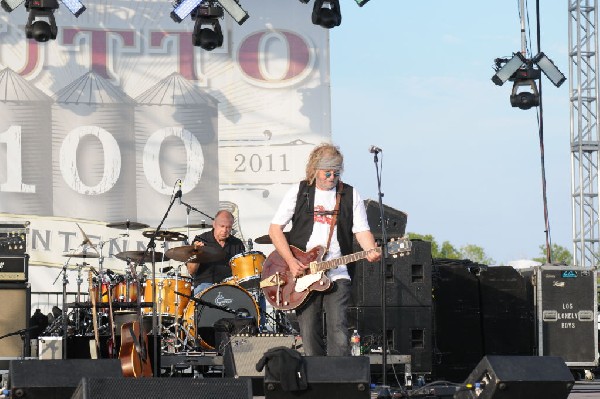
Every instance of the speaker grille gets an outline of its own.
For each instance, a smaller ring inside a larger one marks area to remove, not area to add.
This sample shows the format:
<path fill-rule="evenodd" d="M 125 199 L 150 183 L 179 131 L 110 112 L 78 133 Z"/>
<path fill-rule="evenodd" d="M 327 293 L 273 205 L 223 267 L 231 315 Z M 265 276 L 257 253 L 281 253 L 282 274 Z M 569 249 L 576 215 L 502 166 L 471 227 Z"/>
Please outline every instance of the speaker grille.
<path fill-rule="evenodd" d="M 264 377 L 264 370 L 261 372 L 256 371 L 256 363 L 260 360 L 264 353 L 273 348 L 281 346 L 289 348 L 295 348 L 295 336 L 287 336 L 275 337 L 271 336 L 261 337 L 253 337 L 233 336 L 226 348 L 225 352 L 225 372 L 227 376 L 239 376 L 260 377 Z"/>
<path fill-rule="evenodd" d="M 2 283 L 0 286 L 0 312 L 0 336 L 14 332 L 28 327 L 30 314 L 30 289 L 27 283 Z M 0 357 L 18 357 L 23 355 L 23 342 L 19 334 L 1 339 L 0 342 Z M 25 344 L 28 349 L 29 345 L 28 339 Z M 30 354 L 24 353 L 28 356 Z"/>
<path fill-rule="evenodd" d="M 225 398 L 236 399 L 252 399 L 251 383 L 249 379 L 231 379 L 227 378 L 211 379 L 183 379 L 147 378 L 135 379 L 83 378 L 71 399 L 162 399 L 166 398 L 189 399 L 195 398 L 212 399 L 221 399 Z"/>

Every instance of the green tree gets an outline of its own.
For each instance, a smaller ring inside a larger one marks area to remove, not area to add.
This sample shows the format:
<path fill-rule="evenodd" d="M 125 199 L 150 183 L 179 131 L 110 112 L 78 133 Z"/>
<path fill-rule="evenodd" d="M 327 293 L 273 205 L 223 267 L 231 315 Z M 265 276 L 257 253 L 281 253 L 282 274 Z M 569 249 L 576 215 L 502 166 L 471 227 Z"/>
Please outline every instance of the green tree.
<path fill-rule="evenodd" d="M 421 234 L 410 232 L 408 234 L 409 239 L 413 240 L 418 239 L 431 242 L 432 250 L 432 257 L 436 258 L 457 259 L 470 259 L 471 261 L 487 265 L 495 263 L 495 261 L 487 256 L 483 248 L 472 244 L 465 245 L 458 250 L 449 241 L 445 241 L 440 245 L 431 234 Z"/>
<path fill-rule="evenodd" d="M 553 264 L 558 264 L 573 265 L 573 256 L 571 252 L 566 248 L 557 244 L 552 244 L 550 250 L 551 248 L 551 259 Z M 541 256 L 537 258 L 532 259 L 543 264 L 546 263 L 546 245 L 540 245 L 539 247 Z"/>
<path fill-rule="evenodd" d="M 495 263 L 495 260 L 487 256 L 483 248 L 479 246 L 471 244 L 466 245 L 461 247 L 460 252 L 463 258 L 470 259 L 472 261 L 480 264 L 491 265 Z"/>

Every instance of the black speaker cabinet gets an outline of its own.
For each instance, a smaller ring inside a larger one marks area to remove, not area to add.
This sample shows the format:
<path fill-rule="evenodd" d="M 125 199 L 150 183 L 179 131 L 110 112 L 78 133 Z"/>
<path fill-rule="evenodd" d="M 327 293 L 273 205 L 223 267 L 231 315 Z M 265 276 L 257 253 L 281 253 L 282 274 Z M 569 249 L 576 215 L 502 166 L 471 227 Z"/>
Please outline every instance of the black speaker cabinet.
<path fill-rule="evenodd" d="M 28 283 L 13 283 L 0 283 L 0 337 L 29 327 L 29 322 L 31 314 L 31 291 Z M 19 334 L 0 339 L 0 357 L 19 357 L 24 355 L 29 356 L 29 339 L 22 340 Z"/>
<path fill-rule="evenodd" d="M 431 307 L 393 307 L 386 307 L 386 318 L 388 347 L 394 354 L 411 355 L 411 361 L 412 371 L 417 372 L 430 373 L 432 369 L 432 312 Z M 364 346 L 377 347 L 382 345 L 382 316 L 381 307 L 358 307 L 350 309 L 349 321 L 355 325 L 361 337 L 361 344 Z"/>
<path fill-rule="evenodd" d="M 472 398 L 485 399 L 567 399 L 574 384 L 573 376 L 561 357 L 515 356 L 485 356 L 466 379 L 464 385 L 471 384 L 476 387 L 470 390 L 463 388 L 454 395 L 454 399 L 468 399 Z"/>
<path fill-rule="evenodd" d="M 83 377 L 98 377 L 123 378 L 120 361 L 116 359 L 99 359 L 95 360 L 71 359 L 63 360 L 11 360 L 9 367 L 9 387 L 14 398 L 38 399 L 59 399 L 70 398 Z"/>
<path fill-rule="evenodd" d="M 252 393 L 249 379 L 241 378 L 237 379 L 229 378 L 202 379 L 180 378 L 125 378 L 121 379 L 101 378 L 86 378 L 82 379 L 71 399 L 162 399 L 166 398 L 187 399 L 203 398 L 208 399 L 219 399 L 223 398 L 234 399 L 252 399 Z"/>
<path fill-rule="evenodd" d="M 265 399 L 282 399 L 299 398 L 312 399 L 333 398 L 356 399 L 370 399 L 370 365 L 369 358 L 365 356 L 317 356 L 313 357 L 305 356 L 308 390 L 288 392 L 282 390 L 280 383 L 265 376 Z"/>
<path fill-rule="evenodd" d="M 382 223 L 381 215 L 378 201 L 368 199 L 364 201 L 369 225 L 371 231 L 376 237 L 380 237 L 382 233 L 382 226 L 385 225 L 386 231 L 388 237 L 400 237 L 404 235 L 407 222 L 407 214 L 384 204 L 384 222 Z"/>
<path fill-rule="evenodd" d="M 432 300 L 431 292 L 432 288 L 431 273 L 432 260 L 431 255 L 431 242 L 414 240 L 412 244 L 412 248 L 410 253 L 401 257 L 389 258 L 385 261 L 386 306 L 431 306 Z M 375 264 L 362 260 L 353 265 L 353 298 L 356 306 L 381 306 L 381 270 L 379 262 Z M 356 247 L 356 251 L 361 249 Z"/>

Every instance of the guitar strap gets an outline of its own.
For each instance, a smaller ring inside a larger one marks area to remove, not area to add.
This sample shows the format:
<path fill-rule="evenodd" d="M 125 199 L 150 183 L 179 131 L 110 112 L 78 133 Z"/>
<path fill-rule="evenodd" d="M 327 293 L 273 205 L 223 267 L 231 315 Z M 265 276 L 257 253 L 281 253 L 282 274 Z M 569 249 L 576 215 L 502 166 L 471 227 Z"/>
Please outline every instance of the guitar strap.
<path fill-rule="evenodd" d="M 343 188 L 343 184 L 340 178 L 338 185 L 336 195 L 336 203 L 334 208 L 332 217 L 330 225 L 329 235 L 326 248 L 325 249 L 324 256 L 329 250 L 329 249 L 334 229 L 337 222 L 337 217 L 339 210 Z"/>

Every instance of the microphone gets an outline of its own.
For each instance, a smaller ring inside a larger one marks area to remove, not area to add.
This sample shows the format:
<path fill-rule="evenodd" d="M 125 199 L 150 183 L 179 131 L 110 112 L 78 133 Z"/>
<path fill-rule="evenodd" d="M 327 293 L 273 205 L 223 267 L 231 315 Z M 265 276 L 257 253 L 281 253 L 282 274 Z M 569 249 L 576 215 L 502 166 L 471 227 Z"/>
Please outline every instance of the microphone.
<path fill-rule="evenodd" d="M 179 205 L 182 205 L 182 182 L 180 178 L 178 181 L 179 188 L 177 192 L 176 191 L 176 196 L 179 200 Z"/>
<path fill-rule="evenodd" d="M 383 151 L 382 150 L 382 149 L 374 145 L 371 145 L 369 148 L 369 152 L 373 154 L 377 154 Z"/>
<path fill-rule="evenodd" d="M 250 251 L 253 249 L 253 243 L 251 239 L 249 238 L 247 242 L 249 252 Z"/>

